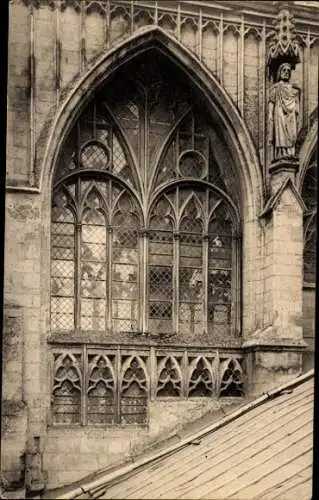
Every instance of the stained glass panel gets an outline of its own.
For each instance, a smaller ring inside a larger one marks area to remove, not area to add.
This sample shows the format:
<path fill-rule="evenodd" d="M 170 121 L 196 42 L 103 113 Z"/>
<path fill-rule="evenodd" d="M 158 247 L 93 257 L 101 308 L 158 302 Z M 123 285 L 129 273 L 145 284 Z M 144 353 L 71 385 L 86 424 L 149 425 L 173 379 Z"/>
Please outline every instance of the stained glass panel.
<path fill-rule="evenodd" d="M 74 233 L 74 221 L 72 212 L 68 207 L 71 201 L 63 190 L 59 190 L 54 193 L 52 216 L 53 221 L 51 227 L 51 326 L 52 330 L 66 331 L 74 329 L 74 250 L 75 246 Z"/>
<path fill-rule="evenodd" d="M 81 159 L 83 167 L 86 168 L 104 169 L 108 167 L 109 157 L 108 153 L 106 149 L 100 145 L 96 143 L 91 143 L 83 148 L 81 154 Z"/>
<path fill-rule="evenodd" d="M 302 191 L 302 196 L 307 208 L 307 210 L 304 215 L 304 241 L 303 264 L 303 274 L 305 283 L 316 283 L 316 260 L 317 226 L 317 166 L 315 163 L 310 167 L 309 167 L 305 175 Z"/>
<path fill-rule="evenodd" d="M 316 251 L 317 229 L 317 220 L 316 213 L 312 215 L 310 220 L 305 219 L 307 224 L 304 239 L 304 247 L 303 260 L 304 264 L 303 268 L 304 276 L 304 283 L 316 283 Z"/>
<path fill-rule="evenodd" d="M 89 195 L 86 203 L 87 207 L 84 212 L 82 221 L 81 232 L 81 259 L 80 272 L 81 280 L 80 284 L 81 304 L 81 328 L 84 330 L 105 330 L 106 296 L 106 271 L 107 241 L 106 222 L 101 210 L 101 202 L 97 192 L 93 191 Z"/>
<path fill-rule="evenodd" d="M 112 236 L 113 246 L 112 281 L 112 323 L 115 331 L 136 331 L 138 327 L 138 285 L 139 281 L 138 270 L 138 219 L 137 214 L 131 199 L 125 192 L 118 202 L 113 219 L 113 232 Z"/>
<path fill-rule="evenodd" d="M 229 214 L 223 205 L 220 205 L 213 214 L 209 226 L 208 251 L 208 330 L 218 335 L 226 335 L 230 333 L 231 317 L 232 289 L 232 263 L 233 255 L 232 232 L 232 223 Z"/>
<path fill-rule="evenodd" d="M 167 199 L 161 197 L 153 209 L 151 220 L 151 228 L 153 229 L 149 234 L 149 268 L 148 273 L 149 307 L 149 331 L 165 333 L 172 331 L 172 312 L 173 290 L 173 225 L 172 208 Z"/>
<path fill-rule="evenodd" d="M 180 254 L 179 265 L 179 328 L 181 333 L 187 337 L 193 334 L 200 334 L 203 329 L 203 245 L 202 229 L 203 225 L 202 211 L 200 206 L 194 199 L 190 199 L 186 208 L 183 213 L 183 217 L 180 226 L 179 250 Z"/>

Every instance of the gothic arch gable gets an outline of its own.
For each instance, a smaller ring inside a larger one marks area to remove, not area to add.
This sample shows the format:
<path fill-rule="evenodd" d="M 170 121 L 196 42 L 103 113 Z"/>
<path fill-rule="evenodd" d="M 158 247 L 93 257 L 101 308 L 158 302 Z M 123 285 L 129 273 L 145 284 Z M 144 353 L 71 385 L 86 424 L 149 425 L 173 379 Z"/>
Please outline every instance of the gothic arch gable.
<path fill-rule="evenodd" d="M 313 122 L 310 129 L 307 134 L 303 143 L 300 149 L 299 157 L 300 159 L 300 166 L 297 181 L 297 185 L 300 191 L 301 191 L 306 171 L 308 168 L 313 154 L 314 154 L 317 143 L 318 125 L 318 119 L 316 118 Z"/>
<path fill-rule="evenodd" d="M 151 27 L 136 34 L 120 46 L 110 51 L 102 58 L 73 86 L 52 122 L 46 127 L 38 144 L 38 162 L 40 173 L 40 189 L 45 193 L 50 192 L 51 181 L 61 144 L 84 106 L 88 103 L 96 89 L 112 75 L 114 71 L 136 56 L 152 47 L 162 52 L 183 70 L 200 90 L 208 106 L 222 130 L 228 147 L 233 153 L 234 161 L 238 160 L 238 167 L 243 186 L 243 191 L 245 196 L 246 214 L 250 213 L 249 218 L 254 218 L 261 207 L 262 201 L 262 177 L 258 157 L 248 131 L 236 108 L 224 89 L 218 82 L 192 54 L 175 39 L 158 27 Z"/>

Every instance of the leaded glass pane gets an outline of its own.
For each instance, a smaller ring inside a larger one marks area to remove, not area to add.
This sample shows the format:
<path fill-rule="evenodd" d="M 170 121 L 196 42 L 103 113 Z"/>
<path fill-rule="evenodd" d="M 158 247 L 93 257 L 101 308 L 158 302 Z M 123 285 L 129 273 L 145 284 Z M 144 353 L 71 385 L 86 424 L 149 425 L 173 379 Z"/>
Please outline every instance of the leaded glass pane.
<path fill-rule="evenodd" d="M 316 214 L 314 214 L 308 222 L 306 231 L 305 232 L 304 251 L 303 255 L 304 263 L 303 269 L 304 273 L 304 283 L 316 283 L 316 255 L 317 223 Z"/>
<path fill-rule="evenodd" d="M 159 332 L 172 331 L 172 311 L 173 289 L 172 243 L 162 245 L 160 237 L 158 243 L 155 244 L 157 233 L 151 233 L 150 249 L 149 284 L 149 295 L 150 299 L 149 308 L 149 327 L 151 331 Z"/>
<path fill-rule="evenodd" d="M 123 193 L 117 205 L 113 218 L 113 231 L 112 235 L 113 249 L 112 276 L 112 323 L 115 331 L 126 331 L 137 330 L 138 326 L 138 316 L 137 312 L 138 308 L 139 279 L 138 272 L 138 218 L 135 207 L 127 193 Z"/>
<path fill-rule="evenodd" d="M 172 331 L 173 274 L 173 218 L 172 207 L 168 199 L 164 196 L 158 200 L 152 211 L 150 223 L 151 230 L 149 234 L 149 257 L 148 280 L 149 306 L 149 331 L 154 332 L 166 333 Z"/>
<path fill-rule="evenodd" d="M 82 149 L 81 155 L 81 159 L 83 167 L 85 168 L 104 169 L 108 167 L 109 157 L 108 152 L 101 144 L 95 143 L 90 143 Z"/>
<path fill-rule="evenodd" d="M 194 334 L 202 334 L 203 326 L 203 244 L 202 230 L 203 224 L 202 213 L 200 205 L 196 203 L 194 199 L 190 199 L 184 212 L 180 227 L 179 250 L 180 254 L 179 265 L 179 329 L 182 334 L 189 338 Z"/>
<path fill-rule="evenodd" d="M 182 267 L 179 268 L 179 321 L 181 333 L 186 334 L 202 333 L 203 325 L 202 323 L 203 319 L 203 284 L 202 265 L 198 268 Z M 200 254 L 202 249 L 200 247 Z"/>
<path fill-rule="evenodd" d="M 317 165 L 314 163 L 307 171 L 305 177 L 302 190 L 302 196 L 307 208 L 307 210 L 304 215 L 304 241 L 303 264 L 304 283 L 316 283 L 316 251 L 317 229 Z"/>
<path fill-rule="evenodd" d="M 107 235 L 105 218 L 101 211 L 101 201 L 97 192 L 93 191 L 89 195 L 86 204 L 89 207 L 84 211 L 81 229 L 81 254 L 80 275 L 81 279 L 80 283 L 81 305 L 81 328 L 84 330 L 105 330 L 106 292 L 106 262 L 107 252 L 106 239 Z"/>
<path fill-rule="evenodd" d="M 59 190 L 54 193 L 53 200 L 51 235 L 51 326 L 52 330 L 71 330 L 74 326 L 74 250 L 75 246 L 74 233 L 74 221 L 72 212 L 68 207 L 71 201 L 63 190 Z"/>
<path fill-rule="evenodd" d="M 105 300 L 96 298 L 82 298 L 81 303 L 81 328 L 84 330 L 105 330 Z"/>
<path fill-rule="evenodd" d="M 53 296 L 51 298 L 51 326 L 52 330 L 72 330 L 74 327 L 74 298 L 59 297 Z"/>
<path fill-rule="evenodd" d="M 232 262 L 233 256 L 232 233 L 232 225 L 230 217 L 224 205 L 220 205 L 212 216 L 209 226 L 208 249 L 208 329 L 218 336 L 229 335 L 230 331 L 231 321 L 232 293 Z"/>

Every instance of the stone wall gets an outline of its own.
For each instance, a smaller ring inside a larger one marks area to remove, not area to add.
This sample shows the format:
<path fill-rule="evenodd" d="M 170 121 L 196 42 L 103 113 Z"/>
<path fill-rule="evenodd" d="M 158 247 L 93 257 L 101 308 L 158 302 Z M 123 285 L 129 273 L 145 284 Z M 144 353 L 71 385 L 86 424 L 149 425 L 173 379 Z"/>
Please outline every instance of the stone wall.
<path fill-rule="evenodd" d="M 54 134 L 56 117 L 63 114 L 65 104 L 77 82 L 84 81 L 95 63 L 142 29 L 156 25 L 171 36 L 220 83 L 243 119 L 260 161 L 261 181 L 260 192 L 267 193 L 266 176 L 267 156 L 265 123 L 268 89 L 266 74 L 267 36 L 272 28 L 272 15 L 240 13 L 202 2 L 201 10 L 190 2 L 146 2 L 151 7 L 143 9 L 131 2 L 103 1 L 99 2 L 61 1 L 62 8 L 57 8 L 57 2 L 13 0 L 10 4 L 9 28 L 8 104 L 7 127 L 7 177 L 5 257 L 5 301 L 3 341 L 3 374 L 4 386 L 2 410 L 3 419 L 2 472 L 13 486 L 23 479 L 20 457 L 26 449 L 27 442 L 39 435 L 50 488 L 66 484 L 100 468 L 104 468 L 131 457 L 142 449 L 176 431 L 184 424 L 218 408 L 217 401 L 150 402 L 150 430 L 77 428 L 71 429 L 49 427 L 47 419 L 50 397 L 47 351 L 49 300 L 49 279 L 50 179 L 41 179 L 42 160 L 48 144 L 50 133 Z M 300 248 L 301 226 L 295 227 L 294 217 L 282 217 L 275 240 L 269 226 L 267 235 L 258 220 L 259 213 L 255 207 L 254 218 L 244 213 L 243 318 L 245 335 L 274 321 L 275 301 L 282 303 L 285 315 L 293 314 L 291 302 L 298 294 L 298 308 L 301 302 L 300 275 L 302 267 Z M 299 126 L 308 129 L 310 113 L 317 107 L 319 33 L 310 20 L 306 29 L 302 9 L 296 13 L 298 37 L 301 45 L 301 61 L 292 77 L 302 88 L 301 118 Z M 277 380 L 275 370 L 269 373 L 268 367 L 282 366 L 269 354 L 255 353 L 254 363 L 262 382 L 257 390 L 265 390 Z M 305 339 L 311 343 L 314 335 L 314 290 L 303 290 L 303 325 Z M 291 267 L 287 260 L 285 250 L 297 238 L 299 265 Z M 300 366 L 300 356 L 289 353 L 282 357 L 285 367 L 293 365 L 293 376 Z M 296 327 L 300 329 L 300 317 L 296 318 Z M 88 90 L 83 86 L 83 100 Z M 309 360 L 303 366 L 311 366 Z"/>
<path fill-rule="evenodd" d="M 137 426 L 115 427 L 85 427 L 72 428 L 72 434 L 69 428 L 49 428 L 45 444 L 44 463 L 44 469 L 49 471 L 49 478 L 48 488 L 56 488 L 78 480 L 96 471 L 111 468 L 135 457 L 143 451 L 152 446 L 158 445 L 163 441 L 175 436 L 188 424 L 202 417 L 211 415 L 213 419 L 214 413 L 224 407 L 234 404 L 230 399 L 223 402 L 205 398 L 196 398 L 196 401 L 178 401 L 172 399 L 167 401 L 154 401 L 149 403 L 149 426 L 141 427 Z"/>
<path fill-rule="evenodd" d="M 3 480 L 18 487 L 24 481 L 23 472 L 23 456 L 27 433 L 27 409 L 24 399 L 23 374 L 23 338 L 24 324 L 23 309 L 17 305 L 7 303 L 5 307 L 4 314 L 3 344 L 2 355 L 3 365 L 5 369 L 2 386 L 1 419 L 1 437 L 6 446 L 1 446 L 1 471 Z"/>

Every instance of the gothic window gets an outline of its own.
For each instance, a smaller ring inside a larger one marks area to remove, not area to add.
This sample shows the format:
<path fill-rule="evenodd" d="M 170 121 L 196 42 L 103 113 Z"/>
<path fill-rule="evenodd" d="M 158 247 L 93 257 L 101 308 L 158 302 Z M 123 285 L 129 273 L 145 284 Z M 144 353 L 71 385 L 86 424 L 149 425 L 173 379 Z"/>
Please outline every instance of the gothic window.
<path fill-rule="evenodd" d="M 120 71 L 101 88 L 84 110 L 63 144 L 53 179 L 51 237 L 51 333 L 65 343 L 71 338 L 81 342 L 131 346 L 150 340 L 160 344 L 211 346 L 226 342 L 228 346 L 239 330 L 240 293 L 239 270 L 240 257 L 239 188 L 234 189 L 235 181 L 227 161 L 221 159 L 224 143 L 195 91 L 164 56 L 144 53 L 143 60 L 130 62 L 124 78 Z M 67 420 L 92 424 L 111 423 L 145 423 L 147 419 L 147 402 L 149 387 L 146 354 L 113 354 L 89 354 L 84 367 L 76 357 L 57 358 L 53 411 L 57 423 Z M 186 377 L 182 369 L 184 358 L 164 353 L 158 359 L 156 396 L 209 395 L 215 392 L 213 360 L 197 355 L 190 361 L 192 368 Z M 79 408 L 87 406 L 85 417 L 79 417 Z M 233 390 L 235 382 L 229 382 Z"/>
<path fill-rule="evenodd" d="M 310 284 L 314 284 L 316 281 L 316 254 L 317 222 L 317 166 L 315 163 L 311 163 L 306 172 L 303 184 L 302 192 L 302 196 L 306 206 L 306 210 L 304 214 L 304 252 L 303 259 L 304 281 L 305 285 Z"/>
<path fill-rule="evenodd" d="M 234 330 L 234 323 L 236 300 L 236 283 L 233 277 L 237 251 L 234 236 L 234 223 L 227 202 L 212 188 L 200 186 L 190 189 L 188 185 L 181 184 L 176 188 L 167 192 L 156 201 L 151 212 L 151 230 L 149 236 L 148 277 L 149 289 L 149 318 L 148 327 L 151 332 L 158 332 L 160 336 L 170 331 L 176 341 L 189 342 L 204 341 L 204 337 L 216 340 L 229 337 Z"/>
<path fill-rule="evenodd" d="M 203 271 L 203 223 L 202 204 L 197 195 L 191 193 L 188 199 L 185 200 L 179 226 L 179 264 L 178 268 L 179 280 L 179 317 L 180 329 L 187 336 L 193 337 L 201 334 L 203 327 L 203 300 L 204 294 Z"/>
<path fill-rule="evenodd" d="M 173 210 L 170 202 L 168 198 L 163 195 L 157 203 L 151 213 L 149 237 L 149 273 L 148 277 L 149 307 L 149 329 L 160 333 L 171 332 L 173 328 L 173 262 L 174 258 L 173 249 Z"/>
<path fill-rule="evenodd" d="M 213 212 L 210 219 L 208 229 L 208 306 L 208 331 L 213 332 L 215 328 L 221 333 L 227 335 L 231 324 L 232 291 L 233 245 L 233 232 L 232 221 L 227 206 L 221 202 Z"/>
<path fill-rule="evenodd" d="M 117 332 L 136 330 L 138 318 L 138 265 L 139 257 L 137 232 L 139 225 L 138 212 L 132 196 L 123 187 L 109 179 L 97 179 L 84 177 L 72 178 L 65 183 L 56 187 L 53 194 L 52 227 L 51 231 L 52 245 L 51 288 L 51 330 L 55 332 L 66 332 L 88 333 L 105 332 L 112 328 Z"/>

